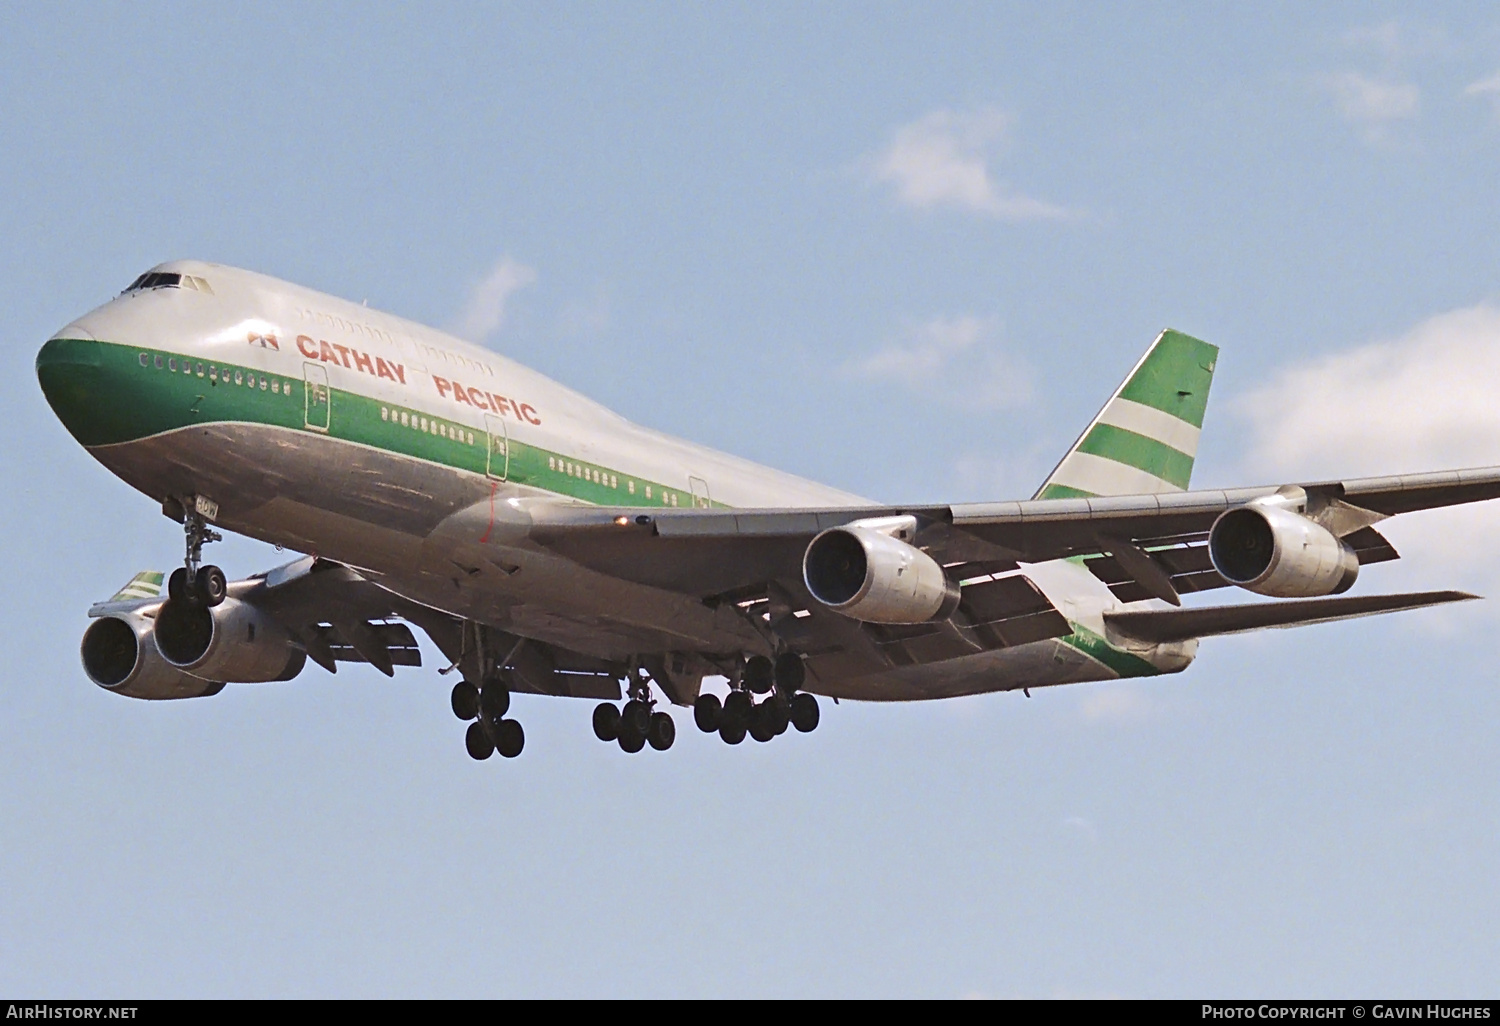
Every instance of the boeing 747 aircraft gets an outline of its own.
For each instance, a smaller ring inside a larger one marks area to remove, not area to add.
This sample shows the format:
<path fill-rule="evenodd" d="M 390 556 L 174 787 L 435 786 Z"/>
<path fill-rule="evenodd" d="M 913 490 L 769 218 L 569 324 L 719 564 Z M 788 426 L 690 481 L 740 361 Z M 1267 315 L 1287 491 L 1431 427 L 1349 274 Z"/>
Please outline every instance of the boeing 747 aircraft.
<path fill-rule="evenodd" d="M 1475 598 L 1457 591 L 1347 596 L 1363 565 L 1399 558 L 1374 525 L 1397 513 L 1500 497 L 1500 468 L 1205 491 L 1187 491 L 1218 349 L 1176 331 L 1164 331 L 1030 500 L 972 504 L 887 506 L 642 428 L 501 355 L 393 316 L 254 273 L 199 261 L 162 264 L 46 342 L 36 359 L 39 382 L 55 414 L 92 456 L 185 527 L 185 563 L 170 573 L 141 572 L 110 600 L 95 605 L 81 645 L 84 669 L 98 687 L 137 699 L 214 696 L 228 684 L 292 680 L 310 659 L 332 673 L 340 661 L 368 662 L 386 674 L 421 662 L 412 624 L 425 632 L 461 676 L 450 697 L 474 759 L 520 754 L 525 733 L 509 712 L 514 692 L 595 699 L 594 732 L 628 752 L 672 747 L 676 727 L 658 700 L 692 709 L 697 726 L 731 744 L 814 730 L 821 714 L 817 698 L 908 701 L 1178 672 L 1190 665 L 1201 637 L 1333 620 Z M 201 553 L 225 529 L 309 555 L 234 582 Z M 1235 586 L 1276 601 L 1184 607 L 1181 595 Z M 731 684 L 722 702 L 701 683 L 717 675 Z"/>

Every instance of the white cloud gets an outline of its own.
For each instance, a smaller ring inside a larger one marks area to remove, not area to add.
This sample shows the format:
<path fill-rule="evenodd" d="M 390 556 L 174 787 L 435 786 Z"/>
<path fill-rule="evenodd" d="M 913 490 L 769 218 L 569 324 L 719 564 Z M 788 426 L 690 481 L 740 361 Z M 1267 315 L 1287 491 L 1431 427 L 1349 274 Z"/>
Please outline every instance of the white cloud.
<path fill-rule="evenodd" d="M 995 348 L 992 342 L 998 328 L 993 320 L 970 315 L 954 317 L 936 317 L 907 331 L 905 339 L 845 365 L 845 372 L 864 379 L 889 381 L 926 391 L 939 390 L 947 401 L 973 409 L 999 409 L 1024 404 L 1032 395 L 1032 376 L 1028 368 Z"/>
<path fill-rule="evenodd" d="M 1500 387 L 1500 308 L 1484 303 L 1429 318 L 1401 336 L 1292 366 L 1238 402 L 1237 409 L 1255 428 L 1248 463 L 1257 472 L 1314 474 L 1389 473 L 1500 463 L 1500 404 L 1494 399 Z"/>
<path fill-rule="evenodd" d="M 1011 118 L 999 109 L 987 108 L 975 112 L 935 111 L 897 129 L 889 146 L 870 161 L 869 170 L 874 181 L 892 187 L 899 201 L 917 209 L 951 207 L 1005 220 L 1063 219 L 1074 215 L 1066 208 L 1022 194 L 996 178 L 990 166 L 1007 136 Z"/>
<path fill-rule="evenodd" d="M 1337 111 L 1343 118 L 1360 126 L 1367 141 L 1378 142 L 1388 137 L 1391 126 L 1397 122 L 1415 119 L 1420 114 L 1420 90 L 1415 84 L 1386 78 L 1376 78 L 1353 70 L 1322 76 L 1321 85 L 1329 94 Z"/>
<path fill-rule="evenodd" d="M 534 283 L 538 277 L 534 269 L 518 262 L 509 256 L 503 256 L 471 291 L 468 301 L 453 330 L 459 336 L 477 343 L 493 336 L 504 325 L 507 302 L 515 292 Z"/>
<path fill-rule="evenodd" d="M 1245 483 L 1311 480 L 1500 465 L 1500 307 L 1482 304 L 1434 316 L 1399 336 L 1292 366 L 1234 403 L 1234 412 L 1250 424 Z M 1495 502 L 1400 516 L 1379 525 L 1403 556 L 1401 564 L 1371 568 L 1385 587 L 1461 586 L 1500 595 L 1500 553 L 1489 555 L 1500 513 Z M 1484 606 L 1457 607 L 1448 618 L 1480 615 Z"/>
<path fill-rule="evenodd" d="M 1496 114 L 1500 118 L 1500 71 L 1496 73 L 1471 84 L 1464 89 L 1464 95 L 1490 100 Z"/>

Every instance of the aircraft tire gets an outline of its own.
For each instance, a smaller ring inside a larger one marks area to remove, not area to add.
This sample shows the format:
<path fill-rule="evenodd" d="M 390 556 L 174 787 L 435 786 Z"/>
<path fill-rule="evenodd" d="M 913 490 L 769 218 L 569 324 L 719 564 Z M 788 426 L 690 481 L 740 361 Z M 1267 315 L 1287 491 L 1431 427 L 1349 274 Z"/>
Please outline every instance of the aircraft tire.
<path fill-rule="evenodd" d="M 478 708 L 480 717 L 493 727 L 497 727 L 509 709 L 511 697 L 508 689 L 500 678 L 491 676 L 485 679 L 479 690 L 479 701 Z"/>
<path fill-rule="evenodd" d="M 665 751 L 669 749 L 675 740 L 675 722 L 671 716 L 663 712 L 656 712 L 651 715 L 650 722 L 650 729 L 646 738 L 654 750 Z"/>
<path fill-rule="evenodd" d="M 640 752 L 645 746 L 645 736 L 625 724 L 623 724 L 617 740 L 620 747 L 623 751 L 632 754 Z"/>
<path fill-rule="evenodd" d="M 723 706 L 717 696 L 712 694 L 700 694 L 694 703 L 694 720 L 699 730 L 705 733 L 711 733 L 718 730 Z"/>
<path fill-rule="evenodd" d="M 169 600 L 177 602 L 188 601 L 187 573 L 185 567 L 179 567 L 169 575 L 167 583 L 167 592 Z"/>
<path fill-rule="evenodd" d="M 750 716 L 753 707 L 749 695 L 742 691 L 734 691 L 724 701 L 720 718 L 720 727 L 729 722 L 742 732 L 749 728 Z"/>
<path fill-rule="evenodd" d="M 799 690 L 805 682 L 806 676 L 805 666 L 801 656 L 792 652 L 784 652 L 776 658 L 773 668 L 774 683 L 777 690 L 788 696 Z"/>
<path fill-rule="evenodd" d="M 208 607 L 213 607 L 222 603 L 227 595 L 227 579 L 222 569 L 215 565 L 204 565 L 197 570 L 194 583 L 196 591 L 201 602 Z"/>
<path fill-rule="evenodd" d="M 771 689 L 774 683 L 774 667 L 770 659 L 761 655 L 755 655 L 747 659 L 742 674 L 742 681 L 748 690 L 756 694 L 765 694 Z"/>
<path fill-rule="evenodd" d="M 524 747 L 524 732 L 520 723 L 512 719 L 505 719 L 500 722 L 495 732 L 495 748 L 501 756 L 508 759 L 517 757 L 522 751 Z"/>
<path fill-rule="evenodd" d="M 644 738 L 650 729 L 651 711 L 650 706 L 645 702 L 637 699 L 633 699 L 626 703 L 622 712 L 620 730 L 624 731 L 627 727 L 634 733 Z"/>
<path fill-rule="evenodd" d="M 775 737 L 774 722 L 770 714 L 770 703 L 762 703 L 754 707 L 750 720 L 749 731 L 750 736 L 758 742 L 763 743 L 767 742 Z"/>
<path fill-rule="evenodd" d="M 479 711 L 479 690 L 472 682 L 465 680 L 460 680 L 453 688 L 450 698 L 451 708 L 458 719 L 465 721 L 471 721 L 477 718 Z"/>
<path fill-rule="evenodd" d="M 789 715 L 786 705 L 777 699 L 763 704 L 767 706 L 766 712 L 767 720 L 775 736 L 779 736 L 785 733 L 789 724 Z"/>
<path fill-rule="evenodd" d="M 746 737 L 746 728 L 738 722 L 724 722 L 719 729 L 719 735 L 726 744 L 733 745 L 739 745 Z"/>
<path fill-rule="evenodd" d="M 807 733 L 813 731 L 818 725 L 820 718 L 820 712 L 818 702 L 813 695 L 805 693 L 799 693 L 792 698 L 789 711 L 791 723 L 800 732 Z"/>
<path fill-rule="evenodd" d="M 488 734 L 480 723 L 474 722 L 469 725 L 465 738 L 466 749 L 471 757 L 476 760 L 486 760 L 495 752 L 495 746 Z"/>
<path fill-rule="evenodd" d="M 597 706 L 593 712 L 592 723 L 593 729 L 597 738 L 606 743 L 615 741 L 619 737 L 622 718 L 619 708 L 614 704 L 606 702 Z"/>

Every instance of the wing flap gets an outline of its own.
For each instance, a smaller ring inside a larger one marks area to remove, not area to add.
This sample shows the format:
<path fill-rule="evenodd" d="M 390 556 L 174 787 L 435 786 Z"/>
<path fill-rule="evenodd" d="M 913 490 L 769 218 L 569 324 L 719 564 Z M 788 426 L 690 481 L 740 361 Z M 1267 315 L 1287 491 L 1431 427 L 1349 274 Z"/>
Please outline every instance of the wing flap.
<path fill-rule="evenodd" d="M 1282 628 L 1321 623 L 1476 599 L 1481 596 L 1459 591 L 1427 592 L 1278 601 L 1203 608 L 1106 612 L 1103 616 L 1108 627 L 1145 642 L 1164 643 L 1271 628 Z"/>

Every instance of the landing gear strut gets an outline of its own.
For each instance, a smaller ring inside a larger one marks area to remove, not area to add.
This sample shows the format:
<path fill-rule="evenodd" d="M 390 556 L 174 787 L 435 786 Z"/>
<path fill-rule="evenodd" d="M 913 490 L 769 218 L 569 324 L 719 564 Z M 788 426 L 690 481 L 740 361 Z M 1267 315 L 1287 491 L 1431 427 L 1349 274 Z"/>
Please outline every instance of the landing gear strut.
<path fill-rule="evenodd" d="M 652 710 L 655 702 L 650 690 L 650 678 L 639 670 L 633 670 L 627 678 L 627 701 L 622 708 L 607 702 L 596 707 L 591 721 L 597 738 L 605 742 L 617 742 L 622 750 L 632 754 L 640 751 L 649 743 L 654 750 L 665 751 L 675 742 L 675 723 L 668 713 Z"/>
<path fill-rule="evenodd" d="M 185 558 L 183 567 L 173 571 L 168 580 L 168 596 L 170 600 L 211 607 L 219 605 L 227 595 L 227 578 L 218 566 L 201 564 L 202 549 L 205 544 L 222 540 L 222 535 L 208 527 L 205 517 L 196 509 L 196 499 L 190 498 L 182 505 L 185 536 Z"/>
<path fill-rule="evenodd" d="M 471 721 L 464 740 L 469 756 L 477 760 L 488 759 L 495 751 L 505 758 L 514 758 L 522 752 L 525 741 L 524 730 L 517 720 L 506 717 L 511 701 L 508 673 L 503 667 L 505 660 L 500 660 L 498 666 L 487 659 L 483 650 L 483 629 L 477 632 L 480 644 L 479 667 L 485 668 L 482 680 L 477 684 L 467 679 L 461 680 L 453 687 L 450 697 L 451 708 L 458 720 Z"/>
<path fill-rule="evenodd" d="M 759 654 L 746 659 L 738 680 L 731 683 L 731 692 L 722 702 L 713 694 L 700 695 L 694 704 L 694 720 L 698 728 L 705 733 L 717 732 L 725 743 L 733 745 L 741 743 L 747 734 L 762 744 L 785 732 L 789 724 L 804 733 L 812 731 L 818 725 L 819 713 L 816 697 L 799 690 L 805 681 L 805 669 L 801 656 L 792 652 L 783 652 L 774 660 Z M 767 695 L 758 704 L 753 700 L 752 694 Z"/>

